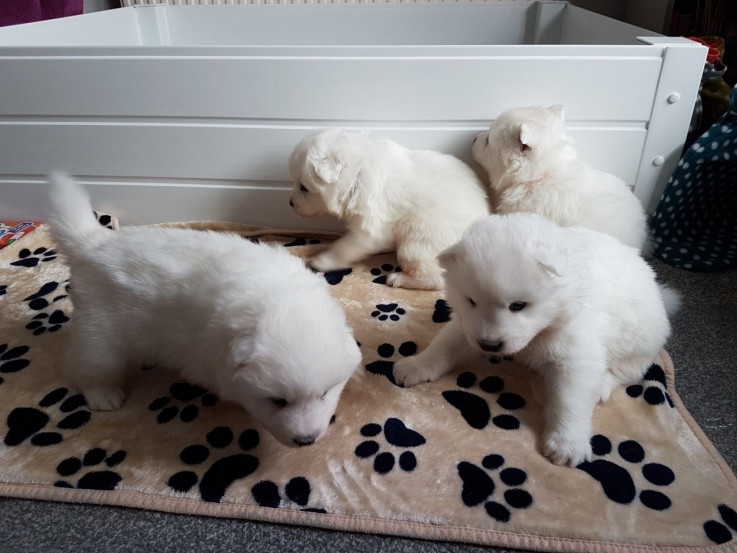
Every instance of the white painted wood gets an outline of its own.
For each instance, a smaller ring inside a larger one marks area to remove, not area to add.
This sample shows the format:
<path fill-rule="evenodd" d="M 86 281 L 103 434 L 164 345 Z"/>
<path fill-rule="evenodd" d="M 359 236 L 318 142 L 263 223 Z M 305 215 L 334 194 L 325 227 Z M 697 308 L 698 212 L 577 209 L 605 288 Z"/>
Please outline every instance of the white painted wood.
<path fill-rule="evenodd" d="M 106 57 L 101 59 L 69 58 L 63 56 L 0 58 L 0 97 L 5 99 L 2 109 L 6 115 L 169 117 L 194 117 L 297 120 L 436 121 L 461 121 L 490 119 L 503 108 L 538 103 L 563 103 L 576 118 L 593 121 L 612 120 L 647 121 L 662 59 L 658 56 L 639 57 L 598 57 L 594 54 L 568 57 L 546 56 L 513 57 L 479 56 L 362 57 L 357 56 L 223 57 Z M 35 88 L 20 84 L 39 83 Z"/>
<path fill-rule="evenodd" d="M 634 190 L 637 196 L 649 211 L 654 210 L 666 184 L 681 157 L 683 145 L 688 131 L 688 125 L 682 123 L 690 121 L 700 81 L 695 79 L 683 79 L 684 74 L 694 75 L 702 73 L 706 56 L 706 49 L 689 40 L 681 38 L 679 42 L 671 41 L 665 52 L 664 61 L 650 119 L 648 134 L 644 147 L 638 177 L 639 186 Z M 652 42 L 661 42 L 665 39 L 647 38 Z"/>
<path fill-rule="evenodd" d="M 669 174 L 688 125 L 705 49 L 666 37 L 637 39 L 648 32 L 580 10 L 562 2 L 516 2 L 509 3 L 386 5 L 191 7 L 154 7 L 122 9 L 0 30 L 0 218 L 37 217 L 41 178 L 48 169 L 60 167 L 80 176 L 91 186 L 97 207 L 116 213 L 127 224 L 196 219 L 218 219 L 292 227 L 335 228 L 334 221 L 297 219 L 288 207 L 289 179 L 285 165 L 290 151 L 304 132 L 332 125 L 363 129 L 392 138 L 408 147 L 436 149 L 468 159 L 472 137 L 503 110 L 518 105 L 562 103 L 566 106 L 571 133 L 592 165 L 625 178 L 646 206 Z M 666 159 L 662 167 L 647 166 L 647 158 L 662 151 Z M 681 91 L 681 104 L 663 106 L 671 90 Z"/>
<path fill-rule="evenodd" d="M 0 142 L 5 145 L 0 151 L 0 168 L 4 175 L 42 175 L 54 169 L 63 168 L 75 174 L 89 177 L 112 175 L 129 179 L 174 179 L 184 182 L 194 179 L 245 182 L 256 186 L 264 182 L 286 182 L 290 180 L 287 161 L 292 149 L 304 135 L 325 125 L 223 125 L 115 123 L 46 123 L 12 122 L 0 124 Z M 584 127 L 570 124 L 570 132 L 582 152 L 596 167 L 616 174 L 633 186 L 636 180 L 640 154 L 646 135 L 644 127 L 620 126 Z M 470 148 L 474 137 L 489 125 L 484 122 L 474 126 L 456 127 L 371 127 L 358 124 L 346 125 L 350 130 L 366 130 L 377 136 L 390 138 L 409 148 L 443 151 L 471 163 Z M 33 156 L 24 151 L 28 144 L 33 144 Z"/>

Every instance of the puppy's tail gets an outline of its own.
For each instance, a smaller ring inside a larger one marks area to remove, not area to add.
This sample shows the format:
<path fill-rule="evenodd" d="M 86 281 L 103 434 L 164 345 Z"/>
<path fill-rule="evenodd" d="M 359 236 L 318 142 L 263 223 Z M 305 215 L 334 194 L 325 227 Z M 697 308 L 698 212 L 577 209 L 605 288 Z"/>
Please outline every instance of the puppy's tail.
<path fill-rule="evenodd" d="M 672 288 L 661 284 L 659 286 L 663 302 L 667 313 L 669 317 L 674 315 L 680 308 L 682 303 L 682 299 L 681 294 Z"/>
<path fill-rule="evenodd" d="M 73 254 L 97 244 L 113 233 L 101 226 L 94 215 L 92 206 L 88 195 L 83 187 L 66 174 L 54 171 L 49 176 L 49 187 L 46 220 L 50 227 L 50 232 L 56 243 L 60 246 L 65 254 Z"/>

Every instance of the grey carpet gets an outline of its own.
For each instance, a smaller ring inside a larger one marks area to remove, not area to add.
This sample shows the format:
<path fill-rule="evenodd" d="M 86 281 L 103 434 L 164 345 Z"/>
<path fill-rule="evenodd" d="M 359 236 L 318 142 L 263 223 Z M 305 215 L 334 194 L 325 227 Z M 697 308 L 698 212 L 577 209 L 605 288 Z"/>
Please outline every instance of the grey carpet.
<path fill-rule="evenodd" d="M 62 504 L 26 500 L 0 499 L 0 549 L 5 553 L 52 551 L 84 553 L 172 551 L 203 552 L 230 552 L 245 551 L 322 553 L 328 551 L 411 553 L 470 552 L 493 551 L 485 547 L 336 532 L 235 520 L 225 520 L 139 511 L 131 509 Z M 733 471 L 737 471 L 737 305 L 737 271 L 713 273 L 691 273 L 653 262 L 662 280 L 683 293 L 683 307 L 673 320 L 673 334 L 667 346 L 675 365 L 677 391 L 694 418 L 724 457 Z"/>

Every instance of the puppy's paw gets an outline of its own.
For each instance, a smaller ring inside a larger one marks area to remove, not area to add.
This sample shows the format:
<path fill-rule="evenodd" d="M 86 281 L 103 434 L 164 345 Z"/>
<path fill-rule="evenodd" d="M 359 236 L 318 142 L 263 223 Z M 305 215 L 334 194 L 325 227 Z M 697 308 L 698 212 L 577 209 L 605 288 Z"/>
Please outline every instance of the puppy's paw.
<path fill-rule="evenodd" d="M 122 405 L 125 397 L 122 389 L 118 388 L 95 388 L 84 390 L 83 394 L 90 409 L 97 411 L 110 411 L 119 409 Z"/>
<path fill-rule="evenodd" d="M 422 277 L 412 276 L 406 273 L 392 273 L 387 276 L 386 283 L 391 286 L 396 287 L 411 289 L 439 290 L 443 288 L 443 281 L 442 277 L 436 277 L 428 276 Z"/>
<path fill-rule="evenodd" d="M 592 449 L 589 435 L 582 435 L 578 436 L 571 433 L 566 434 L 554 432 L 547 435 L 543 447 L 543 454 L 547 457 L 554 463 L 560 465 L 566 465 L 574 467 L 585 461 L 590 461 L 592 458 Z"/>
<path fill-rule="evenodd" d="M 433 371 L 427 369 L 427 365 L 419 361 L 417 357 L 413 357 L 400 360 L 394 363 L 393 372 L 394 378 L 397 384 L 404 387 L 410 387 L 435 380 L 437 377 Z"/>
<path fill-rule="evenodd" d="M 307 263 L 309 267 L 319 272 L 326 272 L 334 270 L 347 268 L 348 267 L 340 266 L 329 252 L 324 252 L 310 259 Z"/>

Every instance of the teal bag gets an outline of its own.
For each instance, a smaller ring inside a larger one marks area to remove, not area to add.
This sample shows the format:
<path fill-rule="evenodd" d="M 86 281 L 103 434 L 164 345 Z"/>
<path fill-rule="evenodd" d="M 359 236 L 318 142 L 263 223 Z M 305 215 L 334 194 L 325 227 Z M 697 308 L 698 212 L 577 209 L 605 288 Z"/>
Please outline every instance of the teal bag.
<path fill-rule="evenodd" d="M 701 136 L 695 142 L 682 157 L 667 184 L 650 222 L 655 257 L 670 265 L 694 271 L 710 271 L 737 267 L 737 86 L 731 90 L 729 110 Z"/>

